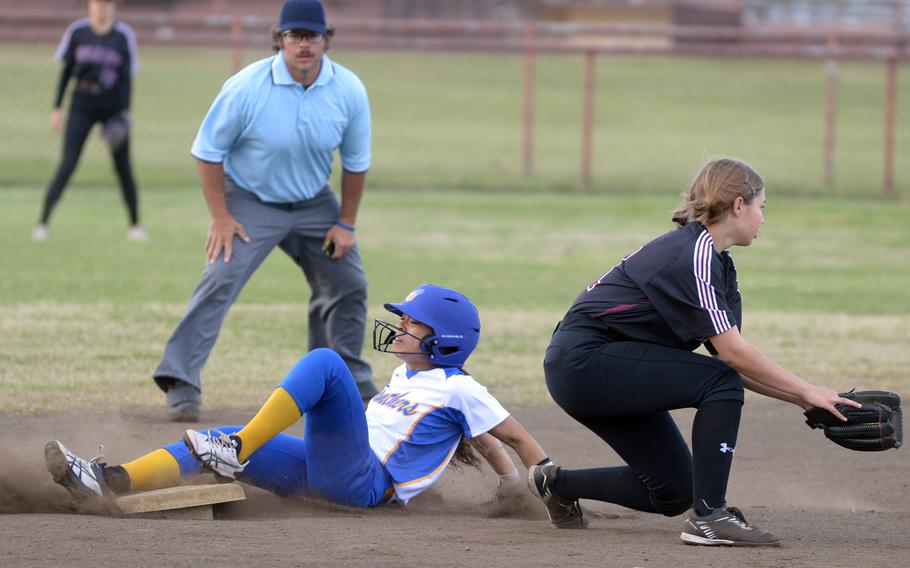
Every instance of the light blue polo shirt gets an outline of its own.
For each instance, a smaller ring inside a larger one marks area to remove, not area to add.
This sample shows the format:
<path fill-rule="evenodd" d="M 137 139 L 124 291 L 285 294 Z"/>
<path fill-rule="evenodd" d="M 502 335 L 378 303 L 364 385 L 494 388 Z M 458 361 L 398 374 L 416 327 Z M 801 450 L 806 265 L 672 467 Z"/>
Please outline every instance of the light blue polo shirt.
<path fill-rule="evenodd" d="M 223 163 L 225 171 L 240 187 L 253 193 L 264 202 L 287 203 L 310 199 L 325 187 L 331 174 L 334 150 L 339 149 L 342 167 L 349 172 L 360 173 L 369 170 L 371 158 L 371 120 L 366 88 L 353 72 L 323 56 L 320 73 L 315 82 L 306 89 L 293 79 L 281 53 L 253 63 L 226 81 L 203 121 L 191 150 L 193 156 L 206 162 Z"/>

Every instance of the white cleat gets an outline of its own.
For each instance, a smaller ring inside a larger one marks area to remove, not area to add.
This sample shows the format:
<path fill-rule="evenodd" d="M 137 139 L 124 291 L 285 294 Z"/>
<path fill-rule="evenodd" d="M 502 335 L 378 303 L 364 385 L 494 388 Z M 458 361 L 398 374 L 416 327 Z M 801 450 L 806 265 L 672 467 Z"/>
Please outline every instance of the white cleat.
<path fill-rule="evenodd" d="M 100 463 L 101 455 L 89 461 L 83 459 L 71 452 L 58 441 L 54 440 L 45 444 L 44 453 L 47 469 L 56 482 L 64 487 L 79 501 L 105 496 L 111 493 L 103 478 L 104 464 Z"/>
<path fill-rule="evenodd" d="M 234 480 L 237 474 L 243 470 L 248 462 L 241 464 L 237 456 L 237 445 L 231 437 L 217 430 L 210 430 L 206 432 L 202 432 L 190 429 L 185 432 L 184 441 L 196 458 L 200 460 L 204 467 L 221 477 Z"/>

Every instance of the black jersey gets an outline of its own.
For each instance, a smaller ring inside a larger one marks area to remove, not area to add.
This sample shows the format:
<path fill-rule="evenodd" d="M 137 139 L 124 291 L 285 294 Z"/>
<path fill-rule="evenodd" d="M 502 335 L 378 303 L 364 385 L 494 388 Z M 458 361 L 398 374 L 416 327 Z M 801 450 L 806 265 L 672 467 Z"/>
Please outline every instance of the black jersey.
<path fill-rule="evenodd" d="M 582 313 L 601 322 L 616 333 L 625 338 L 694 350 L 709 338 L 722 333 L 741 322 L 741 301 L 734 264 L 729 253 L 725 250 L 719 254 L 715 251 L 710 233 L 697 221 L 656 238 L 625 258 L 587 287 L 576 299 L 568 313 Z"/>
<path fill-rule="evenodd" d="M 110 107 L 115 111 L 129 109 L 131 90 L 131 77 L 138 70 L 138 59 L 134 32 L 127 24 L 118 21 L 106 35 L 98 35 L 91 29 L 88 17 L 72 22 L 65 32 L 56 53 L 56 58 L 64 63 L 55 99 L 54 107 L 60 107 L 70 77 L 76 78 L 76 95 L 80 98 Z"/>

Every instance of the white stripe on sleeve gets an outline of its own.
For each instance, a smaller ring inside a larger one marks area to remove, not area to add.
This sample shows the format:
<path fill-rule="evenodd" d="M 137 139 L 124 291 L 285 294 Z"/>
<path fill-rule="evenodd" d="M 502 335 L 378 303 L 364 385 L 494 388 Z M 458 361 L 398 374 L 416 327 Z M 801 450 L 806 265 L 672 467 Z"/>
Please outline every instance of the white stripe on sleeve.
<path fill-rule="evenodd" d="M 699 305 L 707 311 L 711 319 L 716 334 L 720 334 L 732 327 L 725 311 L 718 308 L 715 289 L 711 283 L 711 264 L 713 257 L 713 239 L 706 229 L 698 238 L 694 248 L 693 263 L 694 273 L 698 295 Z"/>
<path fill-rule="evenodd" d="M 73 33 L 77 29 L 89 25 L 89 18 L 86 17 L 75 21 L 70 24 L 65 31 L 61 39 L 61 41 L 55 53 L 55 60 L 62 61 L 69 47 Z"/>
<path fill-rule="evenodd" d="M 127 40 L 127 43 L 130 56 L 131 67 L 130 72 L 131 76 L 135 76 L 139 69 L 138 51 L 135 33 L 131 27 L 123 22 L 119 21 L 115 24 L 115 28 L 123 34 Z"/>

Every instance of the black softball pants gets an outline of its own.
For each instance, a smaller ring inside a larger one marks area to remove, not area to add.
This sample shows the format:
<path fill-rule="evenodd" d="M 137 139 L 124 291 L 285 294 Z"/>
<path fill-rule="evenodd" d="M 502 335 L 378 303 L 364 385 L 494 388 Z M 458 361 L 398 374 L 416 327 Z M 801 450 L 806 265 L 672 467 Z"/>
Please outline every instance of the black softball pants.
<path fill-rule="evenodd" d="M 607 338 L 602 328 L 585 315 L 568 315 L 551 338 L 544 363 L 547 386 L 555 402 L 574 418 L 610 445 L 628 465 L 574 470 L 561 468 L 553 488 L 556 493 L 568 498 L 585 498 L 615 503 L 632 509 L 674 516 L 693 507 L 701 515 L 723 506 L 744 397 L 741 376 L 721 360 L 682 349 L 648 343 Z M 692 436 L 692 454 L 668 411 L 686 407 L 697 407 Z"/>
<path fill-rule="evenodd" d="M 40 223 L 47 224 L 50 216 L 63 193 L 69 180 L 76 168 L 86 140 L 95 122 L 104 122 L 120 112 L 102 108 L 93 108 L 89 105 L 85 106 L 74 104 L 69 109 L 64 136 L 62 157 L 55 174 L 46 189 L 43 207 L 40 218 Z M 120 184 L 121 192 L 128 211 L 131 226 L 139 224 L 137 190 L 132 171 L 129 150 L 130 142 L 129 137 L 111 154 Z"/>

